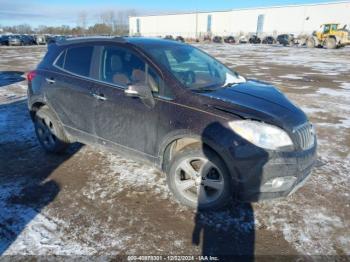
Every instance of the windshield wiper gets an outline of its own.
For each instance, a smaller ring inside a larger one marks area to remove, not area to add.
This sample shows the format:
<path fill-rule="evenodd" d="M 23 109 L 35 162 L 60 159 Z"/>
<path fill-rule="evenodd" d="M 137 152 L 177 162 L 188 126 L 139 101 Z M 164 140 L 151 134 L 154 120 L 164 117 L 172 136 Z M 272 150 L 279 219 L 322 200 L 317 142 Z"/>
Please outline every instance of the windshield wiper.
<path fill-rule="evenodd" d="M 220 88 L 227 88 L 237 84 L 242 83 L 239 81 L 235 81 L 237 82 L 230 82 L 225 84 L 219 83 L 212 84 L 205 86 L 201 87 L 189 88 L 190 90 L 199 91 L 212 91 L 216 90 Z"/>
<path fill-rule="evenodd" d="M 229 83 L 222 85 L 224 86 L 220 86 L 223 88 L 227 88 L 239 83 L 235 82 L 231 82 L 233 83 Z"/>
<path fill-rule="evenodd" d="M 229 83 L 225 85 L 216 84 L 207 86 L 193 88 L 189 88 L 190 90 L 197 91 L 213 91 L 217 90 L 221 88 L 224 88 L 229 87 L 237 83 Z"/>
<path fill-rule="evenodd" d="M 209 91 L 213 91 L 217 89 L 215 87 L 215 89 L 213 88 L 199 87 L 195 88 L 189 88 L 189 90 L 193 91 L 202 92 Z"/>

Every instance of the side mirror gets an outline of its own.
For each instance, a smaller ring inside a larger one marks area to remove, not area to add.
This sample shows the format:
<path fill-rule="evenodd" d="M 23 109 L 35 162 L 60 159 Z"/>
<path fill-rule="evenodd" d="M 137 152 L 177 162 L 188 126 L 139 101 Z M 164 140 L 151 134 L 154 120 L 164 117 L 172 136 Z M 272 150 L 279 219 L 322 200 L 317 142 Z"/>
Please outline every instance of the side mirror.
<path fill-rule="evenodd" d="M 124 90 L 125 95 L 129 97 L 136 97 L 141 99 L 145 105 L 149 107 L 153 107 L 155 103 L 155 102 L 151 89 L 144 83 L 135 83 L 137 84 L 128 85 L 128 88 Z"/>

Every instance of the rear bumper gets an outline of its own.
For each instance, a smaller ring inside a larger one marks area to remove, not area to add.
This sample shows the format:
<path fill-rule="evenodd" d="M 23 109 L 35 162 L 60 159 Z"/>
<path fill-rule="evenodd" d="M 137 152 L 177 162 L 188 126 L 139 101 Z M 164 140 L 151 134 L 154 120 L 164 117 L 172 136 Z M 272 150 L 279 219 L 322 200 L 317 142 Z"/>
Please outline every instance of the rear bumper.
<path fill-rule="evenodd" d="M 239 161 L 235 161 L 235 172 L 238 173 L 238 180 L 235 184 L 237 185 L 236 190 L 238 200 L 246 202 L 255 202 L 260 200 L 271 199 L 291 195 L 304 185 L 311 174 L 316 160 L 317 145 L 315 140 L 314 146 L 310 149 L 304 151 L 286 152 L 265 152 L 265 154 L 260 154 L 260 158 L 249 156 L 245 159 L 239 159 Z"/>

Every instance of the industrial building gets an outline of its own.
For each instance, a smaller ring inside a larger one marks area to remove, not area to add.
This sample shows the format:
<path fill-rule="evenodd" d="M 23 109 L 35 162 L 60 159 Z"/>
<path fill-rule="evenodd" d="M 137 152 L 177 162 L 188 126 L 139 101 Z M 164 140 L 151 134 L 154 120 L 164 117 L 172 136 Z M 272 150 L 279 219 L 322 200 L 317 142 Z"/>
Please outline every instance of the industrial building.
<path fill-rule="evenodd" d="M 208 35 L 215 36 L 213 35 L 226 36 L 231 35 L 236 36 L 256 33 L 274 35 L 285 33 L 291 33 L 296 35 L 309 34 L 316 30 L 324 23 L 338 23 L 350 26 L 350 1 L 344 1 L 340 2 L 335 2 L 314 4 L 294 5 L 230 10 L 224 11 L 182 13 L 129 17 L 129 30 L 130 35 L 152 36 L 161 36 L 163 37 L 167 35 L 180 36 L 187 38 L 196 38 Z"/>

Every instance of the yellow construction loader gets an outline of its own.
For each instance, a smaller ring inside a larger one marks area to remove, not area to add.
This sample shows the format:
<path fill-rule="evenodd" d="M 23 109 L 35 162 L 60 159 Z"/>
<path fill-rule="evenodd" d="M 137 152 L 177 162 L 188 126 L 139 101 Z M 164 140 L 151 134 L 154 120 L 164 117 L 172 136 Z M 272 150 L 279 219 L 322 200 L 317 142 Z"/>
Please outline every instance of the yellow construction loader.
<path fill-rule="evenodd" d="M 319 30 L 314 32 L 306 41 L 306 46 L 310 48 L 317 47 L 325 47 L 329 49 L 333 49 L 341 47 L 343 47 L 346 45 L 350 45 L 350 31 L 348 30 L 346 25 L 341 28 L 340 24 L 338 23 L 328 23 L 321 25 L 321 26 Z"/>

